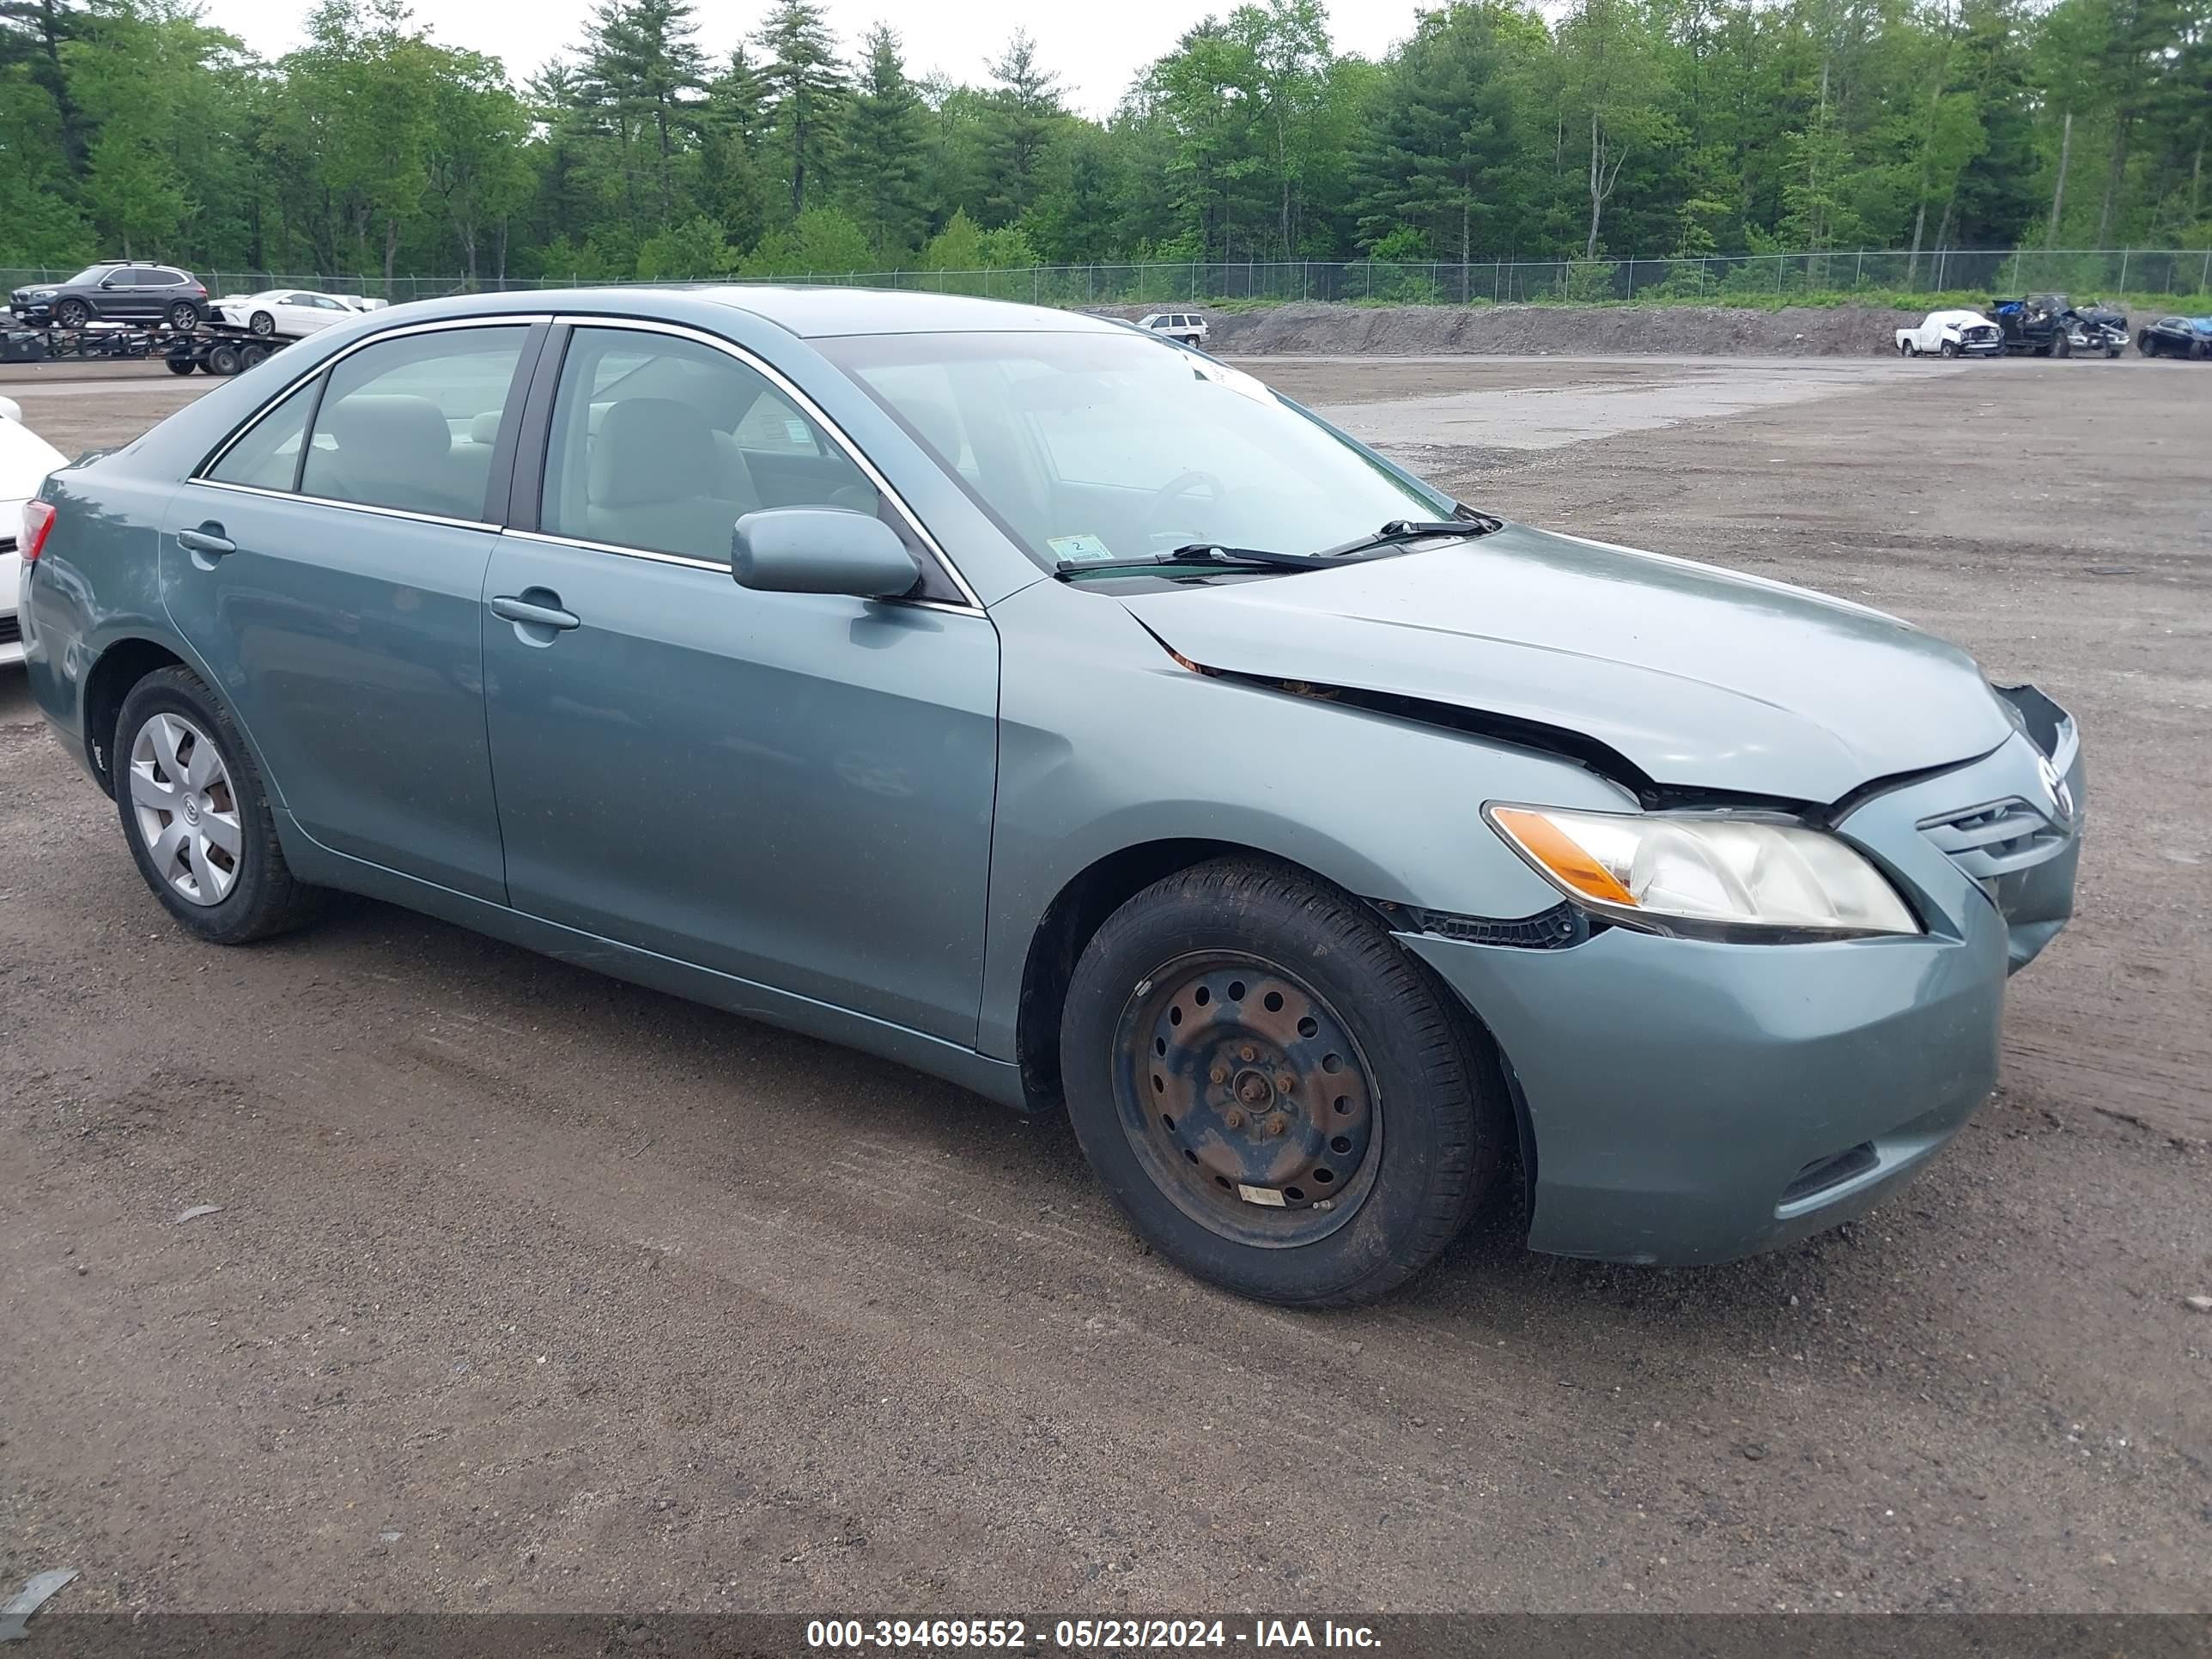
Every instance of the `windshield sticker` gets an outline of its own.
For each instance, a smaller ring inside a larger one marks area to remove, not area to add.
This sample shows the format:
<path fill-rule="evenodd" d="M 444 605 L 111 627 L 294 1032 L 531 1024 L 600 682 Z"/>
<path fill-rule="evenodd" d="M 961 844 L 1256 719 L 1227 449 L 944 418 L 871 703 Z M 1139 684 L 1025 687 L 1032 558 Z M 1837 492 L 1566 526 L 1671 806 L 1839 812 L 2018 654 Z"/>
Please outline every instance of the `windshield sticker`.
<path fill-rule="evenodd" d="M 1115 556 L 1103 542 L 1093 534 L 1079 534 L 1048 538 L 1048 545 L 1060 559 L 1071 562 L 1092 562 L 1109 560 Z"/>

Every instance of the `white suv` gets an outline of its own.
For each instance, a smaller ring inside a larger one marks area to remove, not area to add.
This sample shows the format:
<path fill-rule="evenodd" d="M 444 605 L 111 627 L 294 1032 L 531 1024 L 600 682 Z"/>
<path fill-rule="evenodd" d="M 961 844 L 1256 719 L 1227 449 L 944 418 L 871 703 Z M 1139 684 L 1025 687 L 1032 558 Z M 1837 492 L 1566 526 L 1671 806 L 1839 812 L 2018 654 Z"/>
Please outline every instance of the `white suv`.
<path fill-rule="evenodd" d="M 1139 319 L 1138 325 L 1142 328 L 1167 334 L 1176 339 L 1192 345 L 1202 345 L 1207 337 L 1208 327 L 1206 319 L 1200 314 L 1194 312 L 1150 313 Z"/>

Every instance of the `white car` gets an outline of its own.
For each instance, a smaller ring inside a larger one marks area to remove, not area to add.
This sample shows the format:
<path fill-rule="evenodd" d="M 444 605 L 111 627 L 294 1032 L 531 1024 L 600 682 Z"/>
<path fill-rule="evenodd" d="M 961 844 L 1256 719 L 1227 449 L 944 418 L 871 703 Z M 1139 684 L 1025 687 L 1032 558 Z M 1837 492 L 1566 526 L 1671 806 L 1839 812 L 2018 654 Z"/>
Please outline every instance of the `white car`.
<path fill-rule="evenodd" d="M 1963 309 L 1931 311 L 1917 326 L 1896 329 L 1894 335 L 1897 351 L 1905 357 L 1934 354 L 1948 359 L 1962 356 L 1996 356 L 2004 354 L 2003 333 L 1996 324 L 1976 311 Z"/>
<path fill-rule="evenodd" d="M 1209 332 L 1208 325 L 1203 315 L 1193 311 L 1162 313 L 1150 313 L 1139 319 L 1137 325 L 1146 330 L 1165 334 L 1170 337 L 1194 346 L 1204 344 Z"/>
<path fill-rule="evenodd" d="M 24 656 L 18 607 L 22 563 L 18 550 L 25 501 L 37 492 L 47 473 L 66 464 L 67 459 L 22 425 L 20 407 L 12 400 L 0 397 L 0 665 L 19 664 Z"/>
<path fill-rule="evenodd" d="M 264 336 L 296 338 L 386 306 L 382 300 L 299 289 L 281 289 L 218 300 L 212 308 L 217 320 Z"/>

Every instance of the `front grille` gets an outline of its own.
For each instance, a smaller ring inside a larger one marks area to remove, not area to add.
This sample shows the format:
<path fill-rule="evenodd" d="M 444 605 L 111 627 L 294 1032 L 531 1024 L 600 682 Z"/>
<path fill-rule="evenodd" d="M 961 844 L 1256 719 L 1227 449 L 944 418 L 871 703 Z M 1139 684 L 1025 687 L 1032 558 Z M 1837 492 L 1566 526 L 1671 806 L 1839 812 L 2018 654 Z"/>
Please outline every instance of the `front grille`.
<path fill-rule="evenodd" d="M 15 551 L 18 544 L 17 538 L 12 535 L 0 535 L 0 556 Z"/>
<path fill-rule="evenodd" d="M 0 646 L 14 645 L 20 642 L 21 638 L 20 619 L 15 614 L 0 617 Z"/>
<path fill-rule="evenodd" d="M 1977 342 L 1994 341 L 2000 337 L 1998 331 L 1993 327 L 1973 327 L 1962 331 L 1962 339 Z"/>
<path fill-rule="evenodd" d="M 2042 861 L 2063 848 L 2067 834 L 2022 799 L 2016 797 L 1921 821 L 1920 828 L 1970 878 L 1984 883 Z"/>

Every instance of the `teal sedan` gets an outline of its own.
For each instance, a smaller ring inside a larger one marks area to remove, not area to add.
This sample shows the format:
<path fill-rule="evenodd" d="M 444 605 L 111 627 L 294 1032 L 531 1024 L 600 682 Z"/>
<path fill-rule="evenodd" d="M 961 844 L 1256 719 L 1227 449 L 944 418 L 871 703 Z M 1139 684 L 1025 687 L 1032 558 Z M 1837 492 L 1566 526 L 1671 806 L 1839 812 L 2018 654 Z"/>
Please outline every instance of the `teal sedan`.
<path fill-rule="evenodd" d="M 1520 1200 L 1534 1249 L 1632 1262 L 1715 1262 L 1780 1244 L 1862 1212 L 1923 1165 L 1975 1111 L 1994 1079 L 2005 984 L 2069 916 L 2082 822 L 2081 748 L 2069 715 L 2033 687 L 1995 688 L 1956 647 L 1865 607 L 1715 568 L 1511 524 L 1440 493 L 1231 366 L 1115 321 L 946 296 L 748 288 L 480 296 L 370 315 L 313 336 L 113 452 L 56 472 L 24 514 L 24 641 L 33 691 L 61 741 L 111 797 L 137 872 L 179 927 L 214 945 L 244 945 L 310 922 L 332 889 L 370 895 L 581 964 L 914 1065 L 1026 1111 L 1067 1110 L 1085 1156 L 1146 1241 L 1190 1271 L 1247 1296 L 1311 1306 L 1380 1295 L 1432 1261 L 1482 1206 Z"/>

